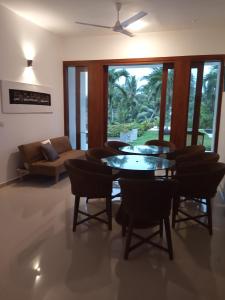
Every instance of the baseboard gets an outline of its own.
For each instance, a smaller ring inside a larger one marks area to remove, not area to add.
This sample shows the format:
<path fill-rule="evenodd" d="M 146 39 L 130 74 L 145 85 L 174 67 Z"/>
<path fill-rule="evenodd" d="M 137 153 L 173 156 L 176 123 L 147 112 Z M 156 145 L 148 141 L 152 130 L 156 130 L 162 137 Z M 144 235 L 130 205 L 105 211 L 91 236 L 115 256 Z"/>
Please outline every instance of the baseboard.
<path fill-rule="evenodd" d="M 19 179 L 19 177 L 17 177 L 15 178 L 10 180 L 6 182 L 0 183 L 0 188 L 2 188 L 9 185 L 14 183 L 18 181 Z"/>

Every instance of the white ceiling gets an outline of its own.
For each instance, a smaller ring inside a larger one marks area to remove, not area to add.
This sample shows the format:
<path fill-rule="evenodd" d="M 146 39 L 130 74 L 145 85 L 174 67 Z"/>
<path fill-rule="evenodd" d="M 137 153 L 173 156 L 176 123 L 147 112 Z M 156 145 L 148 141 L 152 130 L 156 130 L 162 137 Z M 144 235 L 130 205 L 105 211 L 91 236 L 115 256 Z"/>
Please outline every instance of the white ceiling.
<path fill-rule="evenodd" d="M 75 21 L 79 21 L 99 24 L 109 26 L 113 26 L 116 20 L 115 0 L 0 0 L 0 4 L 10 9 L 19 15 L 44 28 L 55 33 L 63 36 L 72 35 L 96 35 L 119 34 L 107 29 L 102 29 L 75 24 Z M 144 23 L 145 27 L 137 32 L 146 32 L 200 28 L 225 27 L 225 0 L 121 0 L 123 5 L 120 15 L 121 22 L 139 11 L 145 11 L 149 14 L 142 19 Z"/>

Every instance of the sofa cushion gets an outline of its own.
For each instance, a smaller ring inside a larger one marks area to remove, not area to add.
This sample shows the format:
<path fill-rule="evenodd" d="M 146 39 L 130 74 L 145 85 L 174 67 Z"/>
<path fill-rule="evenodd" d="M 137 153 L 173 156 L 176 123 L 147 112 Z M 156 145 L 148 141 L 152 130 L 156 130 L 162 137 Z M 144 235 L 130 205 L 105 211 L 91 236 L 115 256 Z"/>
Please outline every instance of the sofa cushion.
<path fill-rule="evenodd" d="M 60 154 L 60 158 L 64 160 L 62 161 L 66 161 L 68 159 L 73 159 L 78 158 L 80 159 L 85 158 L 85 151 L 81 150 L 71 150 Z"/>
<path fill-rule="evenodd" d="M 51 145 L 51 143 L 50 139 L 46 139 L 48 140 L 41 141 L 41 144 L 45 144 L 50 143 Z"/>
<path fill-rule="evenodd" d="M 50 161 L 54 161 L 59 158 L 59 156 L 57 152 L 54 147 L 53 147 L 51 143 L 47 143 L 45 144 L 41 144 L 41 150 L 46 160 Z"/>
<path fill-rule="evenodd" d="M 31 173 L 36 174 L 41 174 L 50 176 L 54 176 L 59 173 L 62 173 L 66 171 L 64 166 L 64 162 L 68 159 L 79 158 L 85 158 L 84 151 L 80 150 L 71 150 L 64 153 L 60 154 L 58 159 L 54 161 L 50 161 L 42 160 L 31 164 L 30 169 Z"/>
<path fill-rule="evenodd" d="M 60 154 L 67 151 L 72 150 L 72 148 L 70 144 L 68 136 L 64 136 L 60 137 L 51 139 L 51 142 L 53 146 L 54 147 L 58 154 Z"/>
<path fill-rule="evenodd" d="M 26 162 L 29 164 L 34 163 L 32 162 L 43 160 L 44 158 L 44 157 L 41 151 L 41 142 L 34 142 L 32 143 L 26 144 L 18 146 L 19 149 L 23 157 L 24 162 Z"/>

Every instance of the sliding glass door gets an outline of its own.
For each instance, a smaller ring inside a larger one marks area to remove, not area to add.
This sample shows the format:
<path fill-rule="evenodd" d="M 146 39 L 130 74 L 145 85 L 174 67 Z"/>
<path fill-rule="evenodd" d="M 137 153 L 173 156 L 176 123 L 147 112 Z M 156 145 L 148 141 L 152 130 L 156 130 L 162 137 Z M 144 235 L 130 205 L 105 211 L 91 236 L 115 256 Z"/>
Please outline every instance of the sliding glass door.
<path fill-rule="evenodd" d="M 86 67 L 68 67 L 68 108 L 69 130 L 69 136 L 72 147 L 78 149 L 86 150 L 88 147 L 88 72 Z"/>
<path fill-rule="evenodd" d="M 157 139 L 170 140 L 175 143 L 178 148 L 193 144 L 203 144 L 208 151 L 217 150 L 219 131 L 220 114 L 222 99 L 224 70 L 222 66 L 224 62 L 224 55 L 206 55 L 202 56 L 168 57 L 162 58 L 120 59 L 84 61 L 68 61 L 63 63 L 64 77 L 64 98 L 65 134 L 70 136 L 71 142 L 74 148 L 88 149 L 86 147 L 103 147 L 105 140 L 119 140 L 134 144 L 141 144 L 150 139 Z"/>
<path fill-rule="evenodd" d="M 220 84 L 221 62 L 215 62 L 201 62 L 193 63 L 191 66 L 190 87 L 189 98 L 188 120 L 187 127 L 187 137 L 186 141 L 187 145 L 192 145 L 201 144 L 205 146 L 207 151 L 214 151 L 215 147 L 215 142 L 217 125 L 218 105 L 219 88 Z"/>

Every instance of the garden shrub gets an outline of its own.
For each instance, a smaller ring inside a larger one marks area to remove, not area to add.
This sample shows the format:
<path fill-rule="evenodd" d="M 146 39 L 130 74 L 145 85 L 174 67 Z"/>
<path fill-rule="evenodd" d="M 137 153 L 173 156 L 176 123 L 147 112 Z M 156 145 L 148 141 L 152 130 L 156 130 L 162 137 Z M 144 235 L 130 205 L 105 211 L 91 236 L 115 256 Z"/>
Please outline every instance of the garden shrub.
<path fill-rule="evenodd" d="M 138 129 L 138 136 L 144 135 L 142 134 L 154 126 L 154 122 L 151 122 L 147 120 L 146 120 L 140 123 L 135 122 L 131 123 L 123 124 L 108 124 L 108 136 L 113 137 L 118 137 L 120 136 L 120 132 L 127 132 L 133 129 Z"/>

